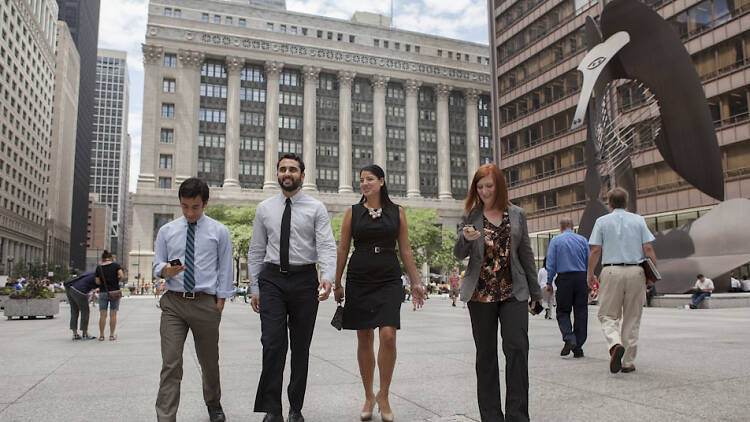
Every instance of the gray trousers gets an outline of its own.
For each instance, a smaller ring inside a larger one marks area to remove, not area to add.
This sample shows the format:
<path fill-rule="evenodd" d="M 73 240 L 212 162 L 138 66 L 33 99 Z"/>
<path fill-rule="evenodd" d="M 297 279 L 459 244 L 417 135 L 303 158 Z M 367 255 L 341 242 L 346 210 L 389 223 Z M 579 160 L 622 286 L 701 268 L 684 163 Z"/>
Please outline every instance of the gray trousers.
<path fill-rule="evenodd" d="M 160 306 L 162 311 L 160 328 L 161 340 L 162 366 L 156 405 L 157 420 L 175 422 L 180 399 L 180 389 L 183 373 L 183 350 L 188 330 L 192 331 L 198 360 L 201 368 L 204 402 L 210 406 L 220 406 L 221 393 L 219 369 L 219 327 L 221 316 L 216 305 L 216 297 L 202 294 L 194 299 L 187 299 L 166 292 L 160 299 Z"/>
<path fill-rule="evenodd" d="M 75 331 L 77 327 L 80 313 L 80 330 L 86 332 L 88 331 L 88 327 L 90 311 L 88 304 L 88 296 L 85 294 L 69 286 L 66 290 L 66 294 L 70 308 L 70 329 Z"/>

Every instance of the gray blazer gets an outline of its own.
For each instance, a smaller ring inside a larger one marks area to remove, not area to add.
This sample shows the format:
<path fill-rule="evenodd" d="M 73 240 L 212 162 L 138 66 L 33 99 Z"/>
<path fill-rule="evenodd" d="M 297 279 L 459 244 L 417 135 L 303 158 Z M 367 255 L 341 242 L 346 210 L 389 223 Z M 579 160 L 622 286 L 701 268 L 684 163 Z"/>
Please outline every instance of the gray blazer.
<path fill-rule="evenodd" d="M 514 296 L 518 301 L 541 300 L 542 296 L 541 289 L 537 282 L 537 270 L 532 249 L 531 250 L 525 213 L 523 209 L 514 205 L 509 205 L 508 210 L 511 228 L 511 268 Z M 483 226 L 483 213 L 481 207 L 474 207 L 468 215 L 463 216 L 459 226 L 457 239 L 454 248 L 454 255 L 459 259 L 463 259 L 469 256 L 469 262 L 463 278 L 460 290 L 460 299 L 465 302 L 470 300 L 476 287 L 485 250 L 483 239 L 483 235 L 477 240 L 470 242 L 465 239 L 462 232 L 464 226 L 471 224 L 480 231 Z"/>

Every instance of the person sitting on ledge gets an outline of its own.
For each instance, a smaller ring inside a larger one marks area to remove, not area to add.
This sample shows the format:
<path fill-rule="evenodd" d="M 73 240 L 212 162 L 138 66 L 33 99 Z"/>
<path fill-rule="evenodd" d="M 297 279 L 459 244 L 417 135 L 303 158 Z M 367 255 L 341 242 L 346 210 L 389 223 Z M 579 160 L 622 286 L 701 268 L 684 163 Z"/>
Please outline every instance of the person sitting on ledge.
<path fill-rule="evenodd" d="M 745 273 L 742 277 L 741 286 L 742 291 L 745 292 L 750 292 L 750 277 L 746 274 Z"/>
<path fill-rule="evenodd" d="M 742 285 L 740 280 L 736 278 L 734 273 L 731 273 L 730 278 L 730 287 L 729 292 L 742 292 Z"/>
<path fill-rule="evenodd" d="M 697 309 L 700 304 L 702 303 L 705 298 L 711 296 L 711 293 L 714 289 L 714 285 L 712 280 L 706 277 L 702 274 L 698 274 L 696 282 L 694 288 L 694 292 L 691 298 L 691 304 L 689 305 L 691 309 Z"/>

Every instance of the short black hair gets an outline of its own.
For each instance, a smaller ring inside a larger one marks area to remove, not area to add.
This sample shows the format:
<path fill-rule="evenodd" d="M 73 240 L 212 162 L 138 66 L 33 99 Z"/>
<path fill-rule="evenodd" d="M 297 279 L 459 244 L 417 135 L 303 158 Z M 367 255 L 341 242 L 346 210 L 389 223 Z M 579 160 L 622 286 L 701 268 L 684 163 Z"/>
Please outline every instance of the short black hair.
<path fill-rule="evenodd" d="M 698 273 L 697 278 L 701 279 L 699 278 L 704 278 L 704 275 L 703 274 L 699 274 Z"/>
<path fill-rule="evenodd" d="M 304 173 L 305 171 L 305 165 L 301 157 L 298 155 L 294 153 L 286 153 L 282 156 L 281 156 L 277 162 L 277 170 L 278 170 L 280 162 L 284 159 L 290 159 L 294 160 L 298 162 L 300 167 L 300 173 Z"/>
<path fill-rule="evenodd" d="M 205 203 L 209 200 L 209 188 L 206 182 L 198 178 L 193 177 L 187 179 L 181 183 L 178 193 L 178 198 L 194 198 L 201 195 L 202 202 Z"/>

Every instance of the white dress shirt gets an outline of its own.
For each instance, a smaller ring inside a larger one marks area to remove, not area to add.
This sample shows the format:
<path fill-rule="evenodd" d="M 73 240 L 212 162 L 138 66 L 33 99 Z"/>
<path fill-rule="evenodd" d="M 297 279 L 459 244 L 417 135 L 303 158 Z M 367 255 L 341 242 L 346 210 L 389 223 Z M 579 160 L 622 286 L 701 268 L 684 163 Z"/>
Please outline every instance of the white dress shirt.
<path fill-rule="evenodd" d="M 704 278 L 703 282 L 702 283 L 700 279 L 696 280 L 696 282 L 694 288 L 697 289 L 703 290 L 708 289 L 714 289 L 714 284 L 712 280 L 708 278 Z"/>
<path fill-rule="evenodd" d="M 233 270 L 232 245 L 231 236 L 228 228 L 221 223 L 202 214 L 196 223 L 194 245 L 194 273 L 195 285 L 193 291 L 216 295 L 219 299 L 234 296 L 234 287 L 232 281 Z M 161 227 L 156 238 L 153 272 L 154 278 L 162 278 L 161 272 L 168 262 L 174 259 L 179 259 L 185 265 L 185 252 L 188 222 L 183 216 Z M 184 292 L 184 271 L 174 276 L 166 278 L 167 290 Z"/>
<path fill-rule="evenodd" d="M 336 267 L 337 253 L 329 218 L 326 208 L 321 202 L 299 191 L 291 199 L 291 220 L 289 246 L 289 264 L 294 266 L 318 263 L 320 265 L 321 279 L 329 281 L 334 279 Z M 280 264 L 280 245 L 281 223 L 286 204 L 286 197 L 281 193 L 260 203 L 257 208 L 253 227 L 253 231 L 248 255 L 251 295 L 259 294 L 258 277 L 265 263 Z"/>

